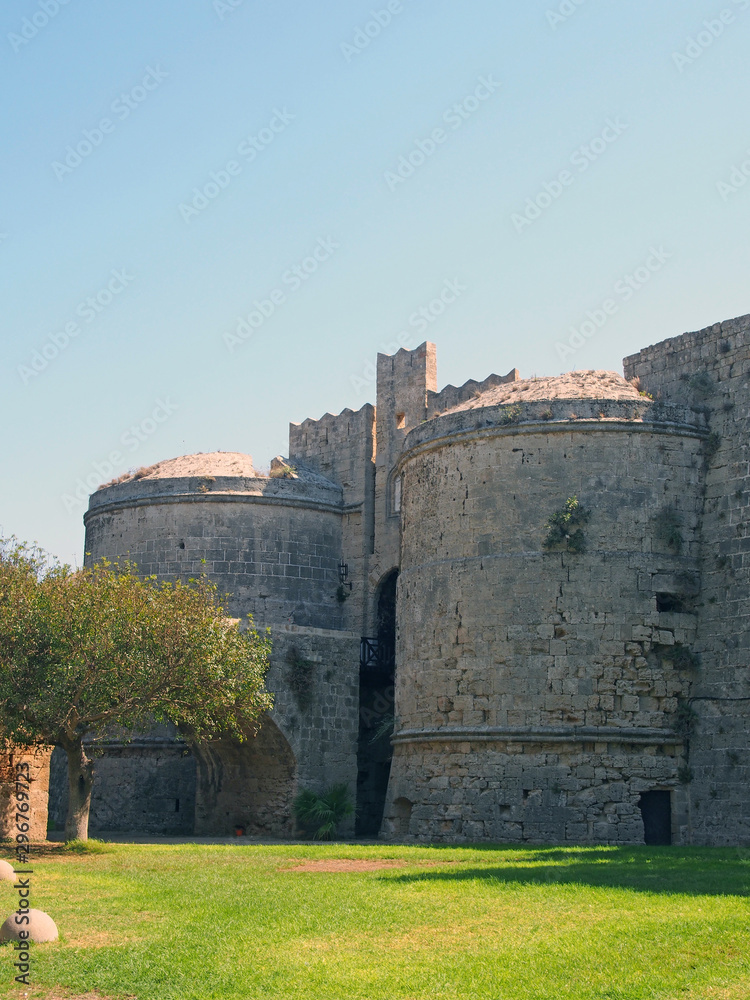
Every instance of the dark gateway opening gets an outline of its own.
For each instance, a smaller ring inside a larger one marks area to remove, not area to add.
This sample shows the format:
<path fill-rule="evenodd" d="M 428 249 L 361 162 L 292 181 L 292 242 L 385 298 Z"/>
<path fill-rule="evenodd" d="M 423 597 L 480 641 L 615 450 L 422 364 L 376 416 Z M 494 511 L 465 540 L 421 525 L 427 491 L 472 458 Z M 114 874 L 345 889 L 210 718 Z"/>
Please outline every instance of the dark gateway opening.
<path fill-rule="evenodd" d="M 671 821 L 671 793 L 667 791 L 649 791 L 641 793 L 639 804 L 642 815 L 644 830 L 644 841 L 645 845 L 662 846 L 672 844 Z"/>
<path fill-rule="evenodd" d="M 398 571 L 394 569 L 381 583 L 378 599 L 377 638 L 362 638 L 360 658 L 360 690 L 359 719 L 356 836 L 377 837 L 381 825 L 390 771 L 392 751 L 390 743 L 394 710 L 395 651 L 396 627 L 396 590 Z"/>

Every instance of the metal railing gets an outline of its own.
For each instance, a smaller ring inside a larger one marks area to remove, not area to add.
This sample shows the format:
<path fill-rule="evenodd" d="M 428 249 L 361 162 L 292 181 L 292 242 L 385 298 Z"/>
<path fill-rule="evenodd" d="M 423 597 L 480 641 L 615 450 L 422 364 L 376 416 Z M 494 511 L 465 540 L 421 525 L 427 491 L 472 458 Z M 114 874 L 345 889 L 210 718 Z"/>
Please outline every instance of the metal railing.
<path fill-rule="evenodd" d="M 360 644 L 360 669 L 372 673 L 392 674 L 395 669 L 395 647 L 393 643 L 386 643 L 374 637 L 362 637 Z"/>

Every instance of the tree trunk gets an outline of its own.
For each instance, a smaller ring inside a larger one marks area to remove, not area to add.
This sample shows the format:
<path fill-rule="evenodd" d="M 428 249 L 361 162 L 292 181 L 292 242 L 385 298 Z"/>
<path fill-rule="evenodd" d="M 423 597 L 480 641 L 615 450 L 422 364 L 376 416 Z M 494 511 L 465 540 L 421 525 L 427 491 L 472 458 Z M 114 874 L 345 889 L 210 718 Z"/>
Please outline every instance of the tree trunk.
<path fill-rule="evenodd" d="M 69 793 L 65 832 L 65 841 L 77 839 L 84 841 L 88 839 L 88 827 L 94 772 L 93 763 L 86 754 L 82 740 L 78 740 L 64 747 L 67 755 L 68 767 Z"/>

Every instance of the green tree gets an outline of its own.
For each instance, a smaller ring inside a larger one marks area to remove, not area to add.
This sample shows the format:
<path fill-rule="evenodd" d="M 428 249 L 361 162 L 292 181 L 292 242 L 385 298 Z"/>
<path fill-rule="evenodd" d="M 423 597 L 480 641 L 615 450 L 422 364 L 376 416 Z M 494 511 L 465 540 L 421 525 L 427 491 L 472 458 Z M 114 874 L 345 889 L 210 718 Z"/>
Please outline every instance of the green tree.
<path fill-rule="evenodd" d="M 191 743 L 219 734 L 230 734 L 241 740 L 255 734 L 261 714 L 272 706 L 272 697 L 264 687 L 271 642 L 252 628 L 242 631 L 238 620 L 228 618 L 213 584 L 204 579 L 172 583 L 140 578 L 131 564 L 120 566 L 104 562 L 79 571 L 52 562 L 40 551 L 8 540 L 0 542 L 0 731 L 10 744 L 60 746 L 68 757 L 69 796 L 65 839 L 87 839 L 94 766 L 86 746 L 116 728 L 139 731 L 155 721 L 172 722 Z"/>

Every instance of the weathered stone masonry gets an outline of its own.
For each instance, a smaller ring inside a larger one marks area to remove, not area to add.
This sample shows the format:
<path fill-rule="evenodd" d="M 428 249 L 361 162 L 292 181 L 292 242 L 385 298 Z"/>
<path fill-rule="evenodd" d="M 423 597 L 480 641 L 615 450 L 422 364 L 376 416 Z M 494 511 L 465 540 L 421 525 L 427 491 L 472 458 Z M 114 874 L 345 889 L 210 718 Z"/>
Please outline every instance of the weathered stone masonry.
<path fill-rule="evenodd" d="M 231 612 L 272 630 L 275 648 L 268 682 L 276 701 L 257 738 L 244 746 L 219 740 L 191 756 L 173 733 L 154 733 L 128 746 L 113 744 L 99 764 L 93 827 L 226 834 L 239 824 L 252 834 L 291 835 L 291 802 L 299 787 L 322 789 L 343 780 L 360 799 L 357 832 L 407 840 L 456 841 L 750 843 L 749 665 L 750 316 L 657 344 L 625 360 L 625 373 L 577 372 L 561 378 L 521 380 L 517 371 L 437 392 L 435 346 L 378 357 L 377 405 L 290 425 L 290 458 L 274 460 L 270 477 L 256 473 L 248 456 L 218 453 L 168 461 L 94 493 L 86 518 L 88 559 L 130 557 L 144 573 L 185 577 L 206 570 L 231 597 Z M 581 536 L 550 539 L 548 521 L 578 497 Z M 373 741 L 391 710 L 395 716 L 390 774 L 386 744 Z M 52 812 L 62 809 L 53 766 Z"/>

